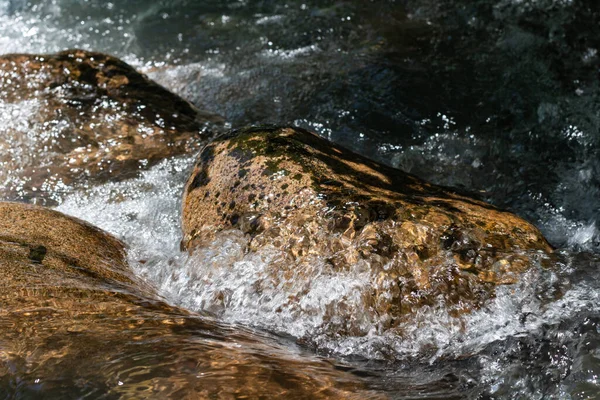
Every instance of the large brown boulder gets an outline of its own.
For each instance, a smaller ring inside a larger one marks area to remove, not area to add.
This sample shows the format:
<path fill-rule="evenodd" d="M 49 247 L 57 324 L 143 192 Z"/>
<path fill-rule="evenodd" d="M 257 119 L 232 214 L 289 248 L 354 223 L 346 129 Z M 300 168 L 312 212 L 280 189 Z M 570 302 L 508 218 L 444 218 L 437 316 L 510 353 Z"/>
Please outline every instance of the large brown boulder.
<path fill-rule="evenodd" d="M 0 389 L 8 398 L 100 398 L 155 399 L 174 398 L 188 399 L 211 398 L 353 398 L 378 397 L 366 390 L 359 378 L 334 369 L 330 364 L 298 352 L 291 354 L 286 348 L 239 329 L 235 331 L 212 320 L 172 307 L 157 299 L 152 290 L 133 276 L 126 263 L 124 247 L 120 241 L 92 226 L 52 210 L 16 203 L 0 203 Z"/>
<path fill-rule="evenodd" d="M 248 241 L 246 252 L 269 254 L 269 274 L 260 282 L 250 282 L 257 291 L 270 284 L 276 291 L 290 294 L 288 300 L 276 312 L 288 310 L 291 315 L 304 308 L 302 296 L 311 291 L 312 281 L 322 276 L 333 276 L 354 271 L 370 283 L 359 295 L 360 307 L 342 298 L 324 306 L 324 327 L 334 335 L 364 335 L 374 328 L 381 332 L 396 328 L 409 320 L 423 306 L 445 305 L 453 316 L 476 309 L 493 296 L 496 285 L 516 283 L 521 274 L 550 252 L 551 248 L 538 229 L 522 219 L 486 203 L 425 182 L 410 174 L 373 162 L 304 130 L 292 128 L 249 128 L 208 144 L 202 151 L 185 188 L 183 211 L 183 246 L 191 251 L 208 244 L 220 232 L 238 229 L 245 233 Z"/>
<path fill-rule="evenodd" d="M 65 189 L 65 185 L 82 184 L 109 179 L 127 178 L 165 158 L 181 154 L 188 154 L 199 147 L 209 136 L 209 130 L 217 128 L 222 121 L 221 117 L 200 111 L 188 102 L 155 83 L 121 60 L 104 54 L 79 50 L 70 50 L 51 55 L 33 55 L 15 54 L 0 56 L 0 178 L 4 188 L 0 192 L 5 198 L 22 199 L 38 198 L 44 200 L 47 192 L 55 194 Z"/>

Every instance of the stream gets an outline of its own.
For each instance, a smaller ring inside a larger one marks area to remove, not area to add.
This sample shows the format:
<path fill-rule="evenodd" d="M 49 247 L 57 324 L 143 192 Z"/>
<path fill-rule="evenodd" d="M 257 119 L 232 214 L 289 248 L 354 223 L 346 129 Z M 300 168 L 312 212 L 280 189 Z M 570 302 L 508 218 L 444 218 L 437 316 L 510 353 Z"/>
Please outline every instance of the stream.
<path fill-rule="evenodd" d="M 104 52 L 117 56 L 199 108 L 223 115 L 226 129 L 258 124 L 294 125 L 311 130 L 358 153 L 416 175 L 436 184 L 458 188 L 518 215 L 537 226 L 557 250 L 553 269 L 534 268 L 524 274 L 519 283 L 500 287 L 495 298 L 474 313 L 455 317 L 442 307 L 424 307 L 401 337 L 372 329 L 366 337 L 338 336 L 321 328 L 328 305 L 343 297 L 350 309 L 358 306 L 352 295 L 368 288 L 360 269 L 334 277 L 322 275 L 304 293 L 302 312 L 280 311 L 287 297 L 298 294 L 263 285 L 259 293 L 254 284 L 265 281 L 270 252 L 243 253 L 248 240 L 239 232 L 225 231 L 192 256 L 181 251 L 181 195 L 196 155 L 168 158 L 133 178 L 81 187 L 52 187 L 44 194 L 52 208 L 89 222 L 117 236 L 128 245 L 128 258 L 136 273 L 154 286 L 168 303 L 193 311 L 214 315 L 220 323 L 274 337 L 279 344 L 326 359 L 364 383 L 373 393 L 396 399 L 600 399 L 600 53 L 600 3 L 590 0 L 348 0 L 344 1 L 292 0 L 0 0 L 0 53 L 50 53 L 73 48 Z M 48 127 L 35 123 L 36 104 L 24 104 L 18 109 L 0 101 L 0 128 L 40 133 Z M 228 293 L 226 302 L 215 303 L 216 293 Z M 3 200 L 29 200 L 18 195 Z"/>

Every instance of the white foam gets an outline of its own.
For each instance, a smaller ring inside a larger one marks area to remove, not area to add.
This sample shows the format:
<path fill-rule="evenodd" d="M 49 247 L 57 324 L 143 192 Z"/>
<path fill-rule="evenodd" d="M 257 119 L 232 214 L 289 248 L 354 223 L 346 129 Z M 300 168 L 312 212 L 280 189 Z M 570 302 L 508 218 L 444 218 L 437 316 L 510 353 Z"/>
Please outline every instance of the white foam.
<path fill-rule="evenodd" d="M 144 260 L 151 263 L 163 262 L 163 269 L 174 258 L 179 256 L 181 192 L 190 167 L 193 161 L 193 157 L 171 159 L 160 163 L 149 170 L 141 172 L 140 177 L 126 181 L 109 183 L 67 196 L 62 204 L 56 208 L 65 213 L 90 222 L 124 240 L 130 247 L 131 257 L 136 260 Z"/>
<path fill-rule="evenodd" d="M 579 225 L 568 239 L 569 245 L 582 247 L 589 248 L 593 245 L 594 241 L 598 239 L 599 233 L 597 228 L 595 222 L 586 225 L 584 224 Z"/>
<path fill-rule="evenodd" d="M 496 298 L 479 310 L 459 317 L 452 316 L 441 300 L 434 306 L 422 308 L 409 323 L 394 329 L 385 329 L 385 315 L 373 315 L 361 298 L 375 288 L 385 289 L 371 274 L 370 266 L 360 263 L 346 271 L 332 271 L 325 261 L 316 256 L 302 265 L 289 264 L 289 268 L 274 274 L 270 266 L 281 263 L 282 252 L 268 246 L 257 252 L 247 252 L 248 239 L 238 229 L 220 232 L 211 243 L 196 250 L 191 257 L 179 251 L 181 191 L 193 158 L 179 158 L 163 162 L 130 181 L 106 184 L 66 198 L 59 210 L 89 221 L 123 239 L 130 247 L 130 259 L 136 271 L 156 286 L 168 301 L 191 310 L 212 312 L 225 322 L 241 324 L 277 332 L 308 341 L 321 349 L 340 355 L 358 355 L 373 359 L 401 359 L 405 357 L 425 358 L 432 362 L 442 358 L 459 358 L 479 352 L 491 343 L 513 336 L 533 334 L 544 324 L 558 322 L 582 310 L 600 310 L 600 292 L 580 283 L 554 299 L 546 288 L 553 286 L 571 272 L 568 265 L 562 266 L 562 271 L 550 271 L 536 266 L 523 276 L 520 284 L 499 287 Z"/>
<path fill-rule="evenodd" d="M 193 257 L 179 251 L 181 192 L 194 157 L 166 160 L 132 180 L 102 185 L 67 195 L 58 210 L 91 222 L 123 239 L 130 246 L 129 255 L 136 272 L 155 284 L 169 301 L 190 309 L 213 312 L 226 321 L 253 326 L 309 340 L 321 349 L 344 355 L 360 355 L 374 359 L 421 357 L 433 361 L 446 357 L 457 358 L 478 352 L 490 343 L 512 336 L 529 335 L 545 324 L 559 321 L 582 310 L 598 310 L 600 302 L 598 289 L 577 283 L 558 299 L 541 300 L 536 289 L 548 282 L 564 278 L 536 267 L 525 275 L 520 285 L 500 287 L 496 297 L 480 310 L 460 317 L 452 317 L 441 300 L 437 305 L 422 308 L 411 323 L 392 330 L 382 328 L 386 316 L 376 316 L 366 308 L 361 296 L 377 285 L 367 265 L 358 265 L 347 271 L 333 273 L 322 259 L 316 257 L 304 265 L 296 265 L 273 278 L 269 267 L 284 255 L 276 249 L 267 247 L 256 253 L 246 252 L 247 240 L 241 232 L 233 230 L 220 233 L 212 243 L 196 251 Z M 0 0 L 0 53 L 23 52 L 54 52 L 66 47 L 116 49 L 128 61 L 148 72 L 175 91 L 184 93 L 191 80 L 206 77 L 228 79 L 225 63 L 195 64 L 161 69 L 162 65 L 147 63 L 126 51 L 134 40 L 132 29 L 117 19 L 105 19 L 80 27 L 58 28 L 40 16 L 8 15 L 8 2 Z M 486 144 L 475 137 L 453 134 L 440 135 L 430 137 L 415 153 L 400 153 L 391 162 L 410 170 L 413 164 L 423 163 L 423 152 L 429 158 L 436 158 L 436 165 L 468 165 L 473 167 L 455 172 L 452 181 L 469 185 L 472 171 L 481 167 Z M 15 157 L 28 157 L 19 147 L 26 149 L 31 132 L 53 132 L 37 126 L 32 119 L 38 106 L 34 101 L 16 104 L 0 104 L 0 122 L 23 135 L 19 144 L 13 147 Z M 570 246 L 587 248 L 599 235 L 595 224 L 571 223 L 558 212 L 550 224 L 567 239 Z M 319 51 L 319 46 L 307 46 L 289 50 L 275 49 L 263 51 L 262 56 L 286 61 Z M 321 122 L 296 121 L 329 136 L 333 133 Z M 257 25 L 279 22 L 278 16 L 256 20 Z M 102 28 L 113 30 L 104 41 L 96 31 Z M 58 1 L 52 11 L 56 16 L 63 12 Z M 442 116 L 447 129 L 453 125 L 452 118 Z M 448 175 L 448 168 L 432 172 Z M 343 333 L 349 326 L 359 333 Z M 4 185 L 23 184 L 9 179 Z M 300 278 L 300 271 L 311 279 Z M 568 133 L 580 137 L 578 130 Z"/>

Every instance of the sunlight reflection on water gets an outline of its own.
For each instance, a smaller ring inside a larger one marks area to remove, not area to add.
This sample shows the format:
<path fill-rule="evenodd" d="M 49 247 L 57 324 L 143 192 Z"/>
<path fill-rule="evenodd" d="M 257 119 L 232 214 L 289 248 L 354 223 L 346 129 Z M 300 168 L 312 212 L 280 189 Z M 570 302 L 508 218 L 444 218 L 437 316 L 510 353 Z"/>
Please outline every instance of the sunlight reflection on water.
<path fill-rule="evenodd" d="M 129 256 L 136 271 L 155 285 L 169 302 L 195 310 L 213 312 L 224 321 L 261 328 L 310 342 L 317 350 L 355 358 L 397 359 L 398 364 L 370 367 L 382 392 L 412 393 L 441 386 L 442 397 L 483 393 L 494 398 L 513 398 L 518 391 L 529 398 L 584 398 L 598 393 L 598 292 L 598 261 L 592 253 L 598 252 L 598 199 L 597 70 L 596 15 L 569 1 L 483 1 L 478 6 L 462 1 L 384 3 L 379 7 L 358 2 L 339 2 L 329 7 L 313 2 L 145 2 L 0 1 L 0 53 L 25 52 L 46 53 L 74 47 L 112 52 L 200 107 L 222 113 L 233 127 L 256 122 L 301 125 L 372 157 L 440 183 L 475 191 L 494 203 L 509 208 L 540 226 L 552 243 L 565 248 L 559 273 L 537 269 L 525 277 L 521 285 L 506 287 L 484 309 L 458 320 L 448 315 L 443 305 L 424 310 L 401 337 L 375 330 L 363 337 L 337 337 L 323 325 L 323 311 L 340 296 L 356 307 L 355 294 L 369 288 L 368 274 L 352 272 L 340 277 L 321 275 L 310 284 L 302 311 L 285 309 L 286 297 L 298 294 L 297 288 L 286 292 L 266 284 L 268 260 L 277 254 L 244 254 L 245 238 L 230 231 L 192 258 L 179 251 L 181 191 L 194 157 L 172 158 L 130 180 L 78 188 L 76 192 L 59 180 L 42 188 L 61 210 L 91 222 L 122 238 L 130 246 Z M 60 117 L 50 130 L 36 122 L 39 104 L 28 100 L 11 104 L 0 101 L 1 133 L 11 132 L 1 152 L 9 151 L 13 162 L 23 167 L 45 154 L 31 154 L 28 149 L 65 129 Z M 9 171 L 2 186 L 15 188 L 12 199 L 27 198 L 22 177 Z M 559 299 L 543 297 L 556 285 L 567 288 Z"/>

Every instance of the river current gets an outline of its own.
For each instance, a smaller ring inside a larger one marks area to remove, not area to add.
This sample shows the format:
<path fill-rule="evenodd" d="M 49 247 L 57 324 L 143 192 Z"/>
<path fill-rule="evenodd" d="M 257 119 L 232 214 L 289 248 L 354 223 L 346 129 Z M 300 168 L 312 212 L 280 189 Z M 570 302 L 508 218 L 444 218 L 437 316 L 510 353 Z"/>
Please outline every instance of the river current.
<path fill-rule="evenodd" d="M 181 193 L 195 156 L 171 158 L 131 179 L 87 187 L 55 187 L 45 195 L 56 209 L 95 224 L 127 242 L 134 271 L 151 283 L 168 302 L 194 311 L 211 313 L 223 323 L 268 333 L 293 347 L 299 344 L 349 370 L 376 392 L 397 399 L 600 399 L 600 219 L 600 54 L 600 4 L 593 1 L 561 0 L 378 0 L 374 1 L 132 0 L 95 1 L 47 0 L 0 0 L 0 53 L 49 53 L 73 47 L 106 52 L 122 59 L 197 106 L 224 116 L 227 129 L 256 124 L 296 125 L 312 130 L 361 154 L 412 173 L 437 184 L 460 188 L 521 216 L 539 227 L 557 251 L 555 269 L 534 268 L 523 276 L 520 283 L 501 287 L 496 297 L 480 310 L 457 318 L 441 307 L 424 308 L 402 338 L 373 328 L 365 337 L 340 337 L 322 327 L 327 306 L 342 299 L 353 313 L 360 313 L 358 296 L 370 286 L 359 269 L 334 277 L 322 274 L 307 287 L 289 286 L 287 293 L 267 284 L 267 266 L 274 253 L 244 254 L 246 240 L 241 232 L 227 231 L 191 257 L 180 251 Z M 17 110 L 0 101 L 0 124 L 22 131 L 45 129 L 27 121 L 35 112 L 37 104 L 25 104 Z M 301 312 L 285 308 L 285 299 L 303 292 Z"/>

